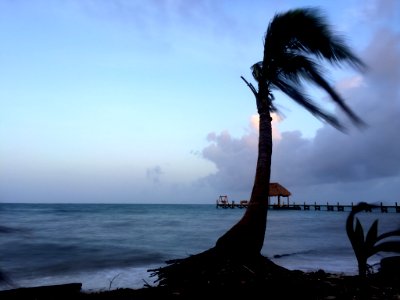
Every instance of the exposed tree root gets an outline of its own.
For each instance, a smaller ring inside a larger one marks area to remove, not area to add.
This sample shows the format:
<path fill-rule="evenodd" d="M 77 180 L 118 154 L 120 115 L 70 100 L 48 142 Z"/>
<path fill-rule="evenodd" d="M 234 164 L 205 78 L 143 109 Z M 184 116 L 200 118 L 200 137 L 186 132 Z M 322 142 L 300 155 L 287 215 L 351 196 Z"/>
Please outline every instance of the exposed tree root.
<path fill-rule="evenodd" d="M 269 289 L 273 290 L 275 286 L 282 286 L 282 282 L 294 281 L 300 279 L 303 273 L 299 271 L 291 271 L 276 264 L 260 254 L 249 256 L 233 256 L 221 253 L 215 247 L 198 254 L 190 256 L 186 258 L 168 261 L 166 266 L 155 269 L 149 270 L 153 276 L 158 276 L 157 280 L 159 287 L 168 287 L 173 294 L 188 295 L 195 290 L 197 295 L 202 294 L 219 293 L 228 294 L 247 293 L 256 294 L 261 292 L 260 289 Z"/>
<path fill-rule="evenodd" d="M 153 276 L 158 276 L 158 285 L 155 289 L 165 289 L 167 296 L 189 299 L 206 298 L 211 296 L 228 298 L 259 299 L 366 299 L 397 299 L 400 290 L 392 288 L 398 284 L 398 279 L 393 281 L 378 274 L 365 281 L 357 276 L 347 276 L 327 273 L 321 270 L 316 272 L 304 272 L 297 270 L 289 270 L 278 265 L 262 255 L 242 256 L 232 256 L 220 253 L 215 247 L 198 254 L 182 259 L 168 261 L 166 266 L 150 270 Z"/>

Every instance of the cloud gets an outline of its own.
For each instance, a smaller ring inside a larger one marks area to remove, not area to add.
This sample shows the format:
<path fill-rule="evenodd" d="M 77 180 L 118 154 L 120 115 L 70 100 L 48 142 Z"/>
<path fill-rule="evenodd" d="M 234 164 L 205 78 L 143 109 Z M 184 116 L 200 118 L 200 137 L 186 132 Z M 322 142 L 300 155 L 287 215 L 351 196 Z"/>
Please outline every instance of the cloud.
<path fill-rule="evenodd" d="M 278 125 L 282 120 L 281 116 L 276 113 L 272 113 L 271 115 L 272 119 L 272 125 L 271 123 L 272 129 L 272 135 L 274 140 L 278 140 L 281 139 L 281 134 L 278 128 Z M 259 127 L 259 115 L 257 114 L 250 116 L 250 125 L 254 130 L 258 131 Z"/>
<path fill-rule="evenodd" d="M 346 80 L 343 80 L 339 82 L 336 86 L 339 91 L 346 91 L 346 90 L 359 87 L 364 84 L 364 80 L 363 76 L 359 76 L 354 76 Z"/>
<path fill-rule="evenodd" d="M 173 32 L 180 32 L 180 34 L 188 30 L 195 35 L 201 34 L 214 35 L 221 37 L 229 35 L 232 39 L 239 31 L 244 32 L 237 23 L 237 18 L 231 15 L 231 11 L 226 8 L 224 2 L 203 0 L 191 1 L 183 0 L 169 1 L 159 0 L 137 1 L 113 0 L 104 2 L 90 1 L 76 1 L 76 7 L 80 8 L 84 13 L 95 18 L 101 18 L 112 22 L 119 23 L 130 26 L 143 33 L 143 37 L 148 38 L 168 39 Z M 229 3 L 230 7 L 235 4 Z"/>
<path fill-rule="evenodd" d="M 156 184 L 160 183 L 160 179 L 163 174 L 164 174 L 160 166 L 157 165 L 157 166 L 150 168 L 149 167 L 146 171 L 146 175 L 147 179 L 151 180 L 152 182 Z"/>
<path fill-rule="evenodd" d="M 216 164 L 217 172 L 201 179 L 201 180 L 222 191 L 231 190 L 240 192 L 248 190 L 254 178 L 257 156 L 259 119 L 257 114 L 250 117 L 250 123 L 246 134 L 239 138 L 232 137 L 229 132 L 225 131 L 217 135 L 214 131 L 208 135 L 207 139 L 211 144 L 202 150 L 202 157 Z M 272 123 L 273 135 L 273 140 L 279 140 L 281 137 L 277 125 L 280 120 L 278 115 L 274 114 Z"/>
<path fill-rule="evenodd" d="M 390 191 L 399 197 L 400 189 L 388 185 L 400 181 L 400 139 L 398 138 L 400 126 L 400 48 L 400 34 L 381 28 L 375 35 L 363 56 L 369 68 L 368 72 L 362 76 L 353 77 L 339 83 L 338 87 L 349 105 L 369 126 L 363 130 L 352 128 L 348 134 L 344 134 L 327 125 L 318 130 L 314 138 L 310 139 L 303 137 L 300 131 L 281 132 L 279 139 L 274 139 L 271 180 L 280 182 L 289 187 L 315 199 L 320 199 L 321 195 L 330 196 L 325 192 L 330 191 L 331 198 L 347 195 L 348 199 L 356 199 L 358 194 L 371 200 Z M 238 138 L 231 137 L 228 131 L 218 135 L 214 133 L 209 136 L 210 145 L 203 150 L 203 157 L 216 165 L 218 171 L 204 179 L 214 186 L 227 191 L 250 192 L 253 182 L 257 151 L 256 144 L 258 135 L 253 125 L 253 130 Z M 336 113 L 341 119 L 346 120 L 342 112 L 337 109 Z M 315 194 L 309 192 L 314 190 Z"/>
<path fill-rule="evenodd" d="M 368 2 L 361 10 L 361 12 L 364 16 L 365 20 L 369 22 L 373 21 L 390 20 L 395 20 L 398 13 L 399 13 L 398 8 L 398 0 L 374 0 Z"/>
<path fill-rule="evenodd" d="M 223 132 L 218 135 L 214 133 L 210 133 L 207 138 L 211 144 L 204 149 L 203 148 L 202 154 L 204 158 L 214 163 L 217 168 L 217 172 L 202 179 L 204 181 L 217 189 L 222 191 L 227 190 L 242 190 L 246 188 L 254 175 L 253 167 L 255 166 L 256 157 L 255 152 L 257 145 L 256 143 L 257 139 L 255 132 L 253 131 L 238 139 L 233 138 L 228 132 Z"/>

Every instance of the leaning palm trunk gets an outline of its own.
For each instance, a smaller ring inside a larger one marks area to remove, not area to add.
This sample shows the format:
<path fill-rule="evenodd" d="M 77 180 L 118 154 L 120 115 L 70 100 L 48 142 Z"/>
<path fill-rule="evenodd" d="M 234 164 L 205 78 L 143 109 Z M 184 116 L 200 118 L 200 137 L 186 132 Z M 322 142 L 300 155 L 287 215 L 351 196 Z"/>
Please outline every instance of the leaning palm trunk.
<path fill-rule="evenodd" d="M 259 110 L 260 121 L 259 130 L 258 158 L 254 183 L 249 204 L 242 218 L 234 226 L 218 239 L 215 246 L 203 252 L 181 259 L 167 261 L 167 266 L 151 270 L 153 276 L 157 275 L 159 284 L 172 290 L 179 289 L 191 290 L 195 287 L 201 286 L 203 293 L 209 289 L 229 288 L 234 290 L 246 283 L 257 281 L 257 278 L 266 278 L 272 276 L 284 280 L 288 278 L 290 271 L 277 265 L 260 254 L 263 246 L 266 228 L 269 193 L 269 185 L 272 150 L 272 136 L 271 117 L 268 110 L 264 111 Z"/>
<path fill-rule="evenodd" d="M 251 195 L 248 207 L 245 213 L 238 223 L 236 224 L 222 236 L 217 240 L 216 247 L 222 250 L 228 249 L 233 254 L 258 255 L 262 249 L 264 241 L 266 228 L 269 194 L 269 186 L 271 170 L 272 144 L 272 128 L 271 123 L 272 119 L 270 113 L 273 98 L 269 90 L 266 78 L 266 73 L 262 73 L 258 86 L 258 91 L 242 77 L 243 80 L 254 94 L 259 115 L 259 130 L 258 155 L 255 178 Z M 264 51 L 263 65 L 267 63 L 268 53 Z"/>
<path fill-rule="evenodd" d="M 248 207 L 241 220 L 222 236 L 218 240 L 216 244 L 217 248 L 225 252 L 227 249 L 232 254 L 259 254 L 263 246 L 266 227 L 268 206 L 269 188 L 270 173 L 271 167 L 272 145 L 272 140 L 271 117 L 269 111 L 259 113 L 259 133 L 258 156 L 254 183 Z"/>

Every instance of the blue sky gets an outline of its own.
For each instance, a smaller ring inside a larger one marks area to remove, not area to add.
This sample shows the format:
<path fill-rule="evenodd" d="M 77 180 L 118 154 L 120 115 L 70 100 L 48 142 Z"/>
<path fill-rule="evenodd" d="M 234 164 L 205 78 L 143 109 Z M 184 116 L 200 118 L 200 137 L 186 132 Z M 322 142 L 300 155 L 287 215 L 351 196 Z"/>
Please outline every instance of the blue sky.
<path fill-rule="evenodd" d="M 292 200 L 298 202 L 336 202 L 381 201 L 389 203 L 400 202 L 400 143 L 396 137 L 399 128 L 400 96 L 400 4 L 397 0 L 297 1 L 191 1 L 187 0 L 113 1 L 72 0 L 68 1 L 17 1 L 0 1 L 0 81 L 0 202 L 102 202 L 125 203 L 213 203 L 220 194 L 227 194 L 231 200 L 247 199 L 251 191 L 257 152 L 256 108 L 252 94 L 240 79 L 241 74 L 251 81 L 250 65 L 262 59 L 263 36 L 269 22 L 275 13 L 306 6 L 319 6 L 336 30 L 345 36 L 351 47 L 371 67 L 365 75 L 346 70 L 331 70 L 329 78 L 344 96 L 347 102 L 370 126 L 362 132 L 353 129 L 346 135 L 320 122 L 276 91 L 276 103 L 282 114 L 279 121 L 274 121 L 275 134 L 272 173 L 272 181 L 278 181 L 293 192 Z M 328 108 L 335 110 L 325 95 L 313 87 L 308 92 Z"/>

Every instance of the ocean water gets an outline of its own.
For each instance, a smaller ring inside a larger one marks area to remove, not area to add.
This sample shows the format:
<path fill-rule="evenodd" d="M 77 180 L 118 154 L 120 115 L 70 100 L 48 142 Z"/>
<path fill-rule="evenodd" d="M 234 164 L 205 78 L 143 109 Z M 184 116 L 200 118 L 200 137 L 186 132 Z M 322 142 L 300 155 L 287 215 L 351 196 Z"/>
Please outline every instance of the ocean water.
<path fill-rule="evenodd" d="M 81 282 L 83 291 L 94 291 L 121 288 L 142 288 L 145 283 L 153 285 L 156 278 L 150 276 L 149 269 L 163 266 L 168 259 L 183 258 L 203 251 L 213 246 L 218 238 L 240 219 L 245 210 L 239 208 L 231 209 L 224 209 L 209 205 L 105 204 L 12 204 L 0 203 L 0 271 L 7 275 L 17 287 L 26 287 L 77 282 Z M 307 211 L 283 211 L 269 210 L 267 229 L 262 253 L 278 264 L 287 268 L 308 271 L 323 269 L 328 272 L 350 274 L 357 274 L 356 260 L 345 230 L 345 222 L 349 212 Z M 363 212 L 357 215 L 366 230 L 375 219 L 379 219 L 379 233 L 400 228 L 400 213 Z M 374 256 L 369 260 L 369 264 L 377 264 L 383 256 L 379 254 Z M 13 288 L 3 282 L 0 286 L 0 290 Z"/>

